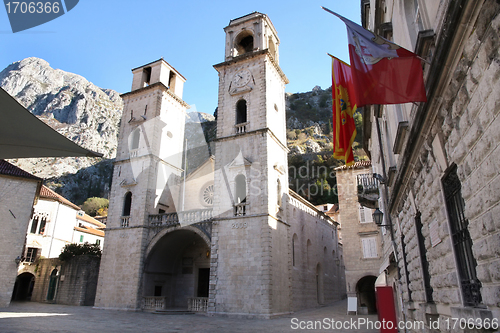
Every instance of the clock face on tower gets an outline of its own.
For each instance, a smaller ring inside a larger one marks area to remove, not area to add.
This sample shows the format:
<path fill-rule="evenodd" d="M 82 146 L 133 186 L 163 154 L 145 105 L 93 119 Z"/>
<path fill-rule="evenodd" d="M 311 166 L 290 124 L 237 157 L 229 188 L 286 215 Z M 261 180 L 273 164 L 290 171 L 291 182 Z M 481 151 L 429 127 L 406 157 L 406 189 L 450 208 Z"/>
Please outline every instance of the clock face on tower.
<path fill-rule="evenodd" d="M 234 85 L 234 87 L 238 88 L 246 86 L 250 81 L 251 79 L 251 72 L 245 69 L 236 73 L 232 80 L 232 85 Z"/>

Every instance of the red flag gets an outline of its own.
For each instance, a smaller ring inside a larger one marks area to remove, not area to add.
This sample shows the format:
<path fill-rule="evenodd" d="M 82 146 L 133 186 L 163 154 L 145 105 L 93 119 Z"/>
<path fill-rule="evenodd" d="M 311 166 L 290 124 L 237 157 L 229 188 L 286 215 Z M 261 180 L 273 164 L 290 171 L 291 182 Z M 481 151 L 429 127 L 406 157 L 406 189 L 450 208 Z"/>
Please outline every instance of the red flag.
<path fill-rule="evenodd" d="M 354 159 L 352 147 L 355 137 L 357 133 L 353 116 L 357 109 L 356 100 L 352 83 L 351 67 L 342 61 L 332 56 L 332 86 L 333 108 L 333 131 L 334 149 L 333 156 L 337 159 L 344 160 L 347 166 L 354 164 Z"/>
<path fill-rule="evenodd" d="M 355 23 L 323 7 L 327 11 L 339 17 L 346 25 L 348 33 L 350 61 L 352 67 L 353 83 L 356 90 L 358 107 L 371 104 L 398 104 L 410 102 L 427 102 L 421 62 L 417 55 L 367 30 Z"/>

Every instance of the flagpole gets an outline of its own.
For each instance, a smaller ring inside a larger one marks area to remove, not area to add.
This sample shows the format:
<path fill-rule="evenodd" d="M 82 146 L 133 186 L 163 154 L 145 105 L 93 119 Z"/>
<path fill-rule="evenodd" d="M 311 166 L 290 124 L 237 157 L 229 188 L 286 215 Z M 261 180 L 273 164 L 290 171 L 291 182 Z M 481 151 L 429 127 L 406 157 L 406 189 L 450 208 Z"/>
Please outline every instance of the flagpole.
<path fill-rule="evenodd" d="M 321 6 L 320 6 L 321 8 L 329 13 L 334 14 L 332 15 L 336 16 L 341 19 L 347 19 L 338 14 L 325 7 Z M 414 53 L 417 58 L 423 61 L 428 64 L 431 64 L 431 62 L 421 57 L 413 52 L 411 53 Z M 365 28 L 362 28 L 368 31 L 376 36 L 378 36 L 379 35 Z M 397 45 L 400 47 L 402 46 Z M 393 43 L 392 41 L 391 43 Z"/>
<path fill-rule="evenodd" d="M 430 65 L 431 63 L 431 62 L 423 58 L 418 55 L 416 55 L 417 58 L 421 60 Z"/>

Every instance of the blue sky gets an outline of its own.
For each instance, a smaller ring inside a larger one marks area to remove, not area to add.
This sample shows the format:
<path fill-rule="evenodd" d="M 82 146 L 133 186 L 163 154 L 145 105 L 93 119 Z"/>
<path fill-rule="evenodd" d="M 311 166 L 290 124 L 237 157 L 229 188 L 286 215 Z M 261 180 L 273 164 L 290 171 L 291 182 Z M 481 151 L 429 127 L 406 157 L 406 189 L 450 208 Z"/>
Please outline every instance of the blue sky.
<path fill-rule="evenodd" d="M 28 57 L 39 57 L 49 62 L 52 67 L 81 75 L 99 87 L 113 89 L 121 93 L 129 92 L 132 80 L 131 69 L 158 59 L 162 57 L 179 71 L 186 79 L 183 98 L 189 105 L 196 105 L 197 111 L 213 114 L 217 104 L 218 74 L 212 65 L 223 62 L 225 35 L 223 29 L 233 19 L 257 11 L 268 15 L 277 30 L 280 41 L 280 66 L 290 81 L 285 90 L 292 93 L 309 91 L 317 84 L 324 89 L 331 86 L 331 61 L 328 52 L 348 62 L 348 49 L 345 25 L 337 18 L 321 9 L 320 6 L 324 6 L 356 22 L 360 22 L 360 0 L 263 1 L 259 0 L 249 1 L 146 0 L 142 1 L 122 0 L 81 0 L 73 10 L 52 21 L 31 29 L 13 34 L 4 8 L 0 8 L 0 70 L 12 63 Z"/>

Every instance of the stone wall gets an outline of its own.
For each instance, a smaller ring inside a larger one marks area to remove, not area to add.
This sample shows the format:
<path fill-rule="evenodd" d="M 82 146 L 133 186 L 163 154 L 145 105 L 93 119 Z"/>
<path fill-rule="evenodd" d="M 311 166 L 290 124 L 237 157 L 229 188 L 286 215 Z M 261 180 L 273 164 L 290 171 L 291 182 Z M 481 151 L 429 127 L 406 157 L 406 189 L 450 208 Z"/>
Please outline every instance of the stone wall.
<path fill-rule="evenodd" d="M 31 300 L 38 302 L 50 302 L 62 304 L 81 306 L 93 306 L 96 293 L 97 281 L 99 269 L 100 258 L 92 256 L 77 256 L 66 262 L 62 262 L 57 258 L 45 259 L 41 259 L 36 263 L 35 274 L 35 282 Z M 55 273 L 55 290 L 52 300 L 48 299 L 49 290 L 51 275 Z"/>
<path fill-rule="evenodd" d="M 341 221 L 342 233 L 343 252 L 345 265 L 345 278 L 347 291 L 347 295 L 353 297 L 357 295 L 356 287 L 359 280 L 366 276 L 378 277 L 383 255 L 382 250 L 381 235 L 378 227 L 373 222 L 369 223 L 361 223 L 359 214 L 360 206 L 358 200 L 357 179 L 357 175 L 364 174 L 371 174 L 372 172 L 370 163 L 366 166 L 357 164 L 349 168 L 337 168 L 336 171 L 338 196 L 339 200 L 339 217 Z M 364 258 L 362 242 L 363 237 L 376 237 L 376 245 L 377 257 L 373 258 Z"/>
<path fill-rule="evenodd" d="M 68 261 L 63 263 L 60 273 L 56 303 L 63 304 L 85 306 L 93 306 L 95 299 L 100 261 L 100 257 L 86 256 L 81 256 L 75 257 Z"/>
<path fill-rule="evenodd" d="M 399 221 L 398 238 L 402 232 L 405 237 L 409 276 L 408 280 L 412 295 L 409 313 L 413 318 L 426 321 L 426 314 L 443 318 L 468 316 L 475 318 L 489 316 L 500 317 L 500 225 L 498 217 L 500 213 L 500 116 L 500 83 L 500 58 L 498 54 L 500 26 L 499 3 L 491 0 L 468 3 L 467 10 L 471 20 L 463 25 L 468 28 L 464 33 L 460 52 L 454 55 L 454 67 L 446 74 L 448 79 L 440 98 L 434 101 L 421 136 L 425 140 L 415 153 L 415 157 L 396 202 L 394 218 Z M 468 221 L 468 229 L 473 244 L 472 249 L 477 265 L 477 276 L 481 284 L 482 305 L 488 309 L 481 310 L 465 306 L 459 279 L 450 228 L 449 219 L 444 198 L 442 180 L 453 165 L 457 165 L 458 175 L 461 185 L 461 193 L 465 203 L 465 217 Z M 415 235 L 415 214 L 421 212 L 422 227 L 431 278 L 430 282 L 433 289 L 433 298 L 438 308 L 429 305 L 426 301 L 419 249 Z M 404 300 L 410 299 L 406 288 L 402 288 Z M 403 251 L 398 240 L 398 252 Z M 400 269 L 405 269 L 400 261 Z"/>
<path fill-rule="evenodd" d="M 0 176 L 0 226 L 3 230 L 0 234 L 0 268 L 0 307 L 7 307 L 10 303 L 17 274 L 16 258 L 23 256 L 23 247 L 35 197 L 37 191 L 38 181 L 34 180 L 29 180 L 17 177 Z"/>

